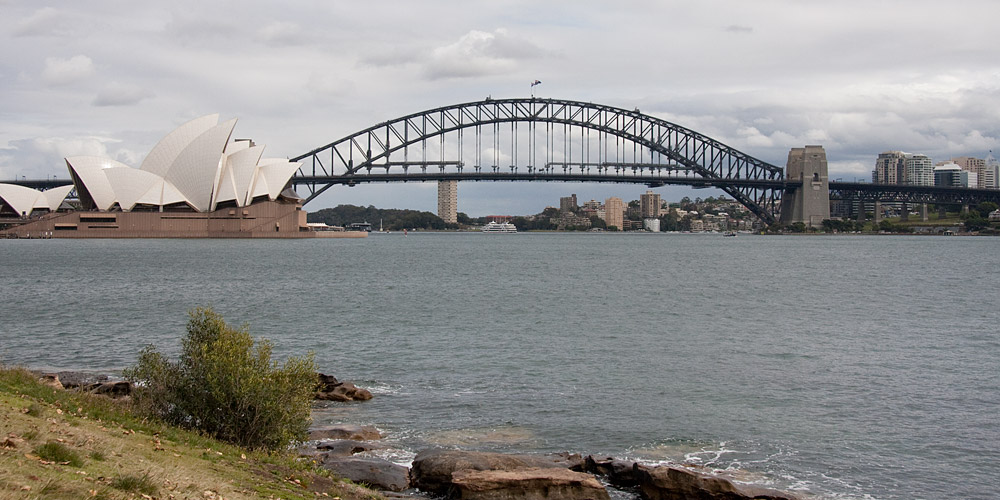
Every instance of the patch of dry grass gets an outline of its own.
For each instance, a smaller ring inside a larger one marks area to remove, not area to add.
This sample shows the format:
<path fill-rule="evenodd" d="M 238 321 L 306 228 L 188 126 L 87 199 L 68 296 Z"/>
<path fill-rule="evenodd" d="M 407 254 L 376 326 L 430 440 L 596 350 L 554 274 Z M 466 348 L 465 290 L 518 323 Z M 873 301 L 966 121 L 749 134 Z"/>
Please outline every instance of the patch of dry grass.
<path fill-rule="evenodd" d="M 0 482 L 0 498 L 49 499 L 76 498 L 148 498 L 303 499 L 339 497 L 345 500 L 380 497 L 376 492 L 334 480 L 313 465 L 286 454 L 253 453 L 190 432 L 135 418 L 124 406 L 102 397 L 50 388 L 40 385 L 29 371 L 0 367 Z"/>

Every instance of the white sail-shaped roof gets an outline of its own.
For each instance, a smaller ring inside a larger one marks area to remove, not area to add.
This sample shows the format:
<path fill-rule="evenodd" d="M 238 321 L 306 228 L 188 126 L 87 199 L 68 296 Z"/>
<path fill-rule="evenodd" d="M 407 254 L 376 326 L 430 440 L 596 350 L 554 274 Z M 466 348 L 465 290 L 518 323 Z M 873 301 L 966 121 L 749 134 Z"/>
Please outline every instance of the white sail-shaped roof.
<path fill-rule="evenodd" d="M 62 186 L 45 191 L 41 191 L 18 185 L 0 183 L 0 200 L 18 214 L 29 215 L 36 209 L 57 210 L 67 195 L 72 189 L 73 185 Z"/>
<path fill-rule="evenodd" d="M 114 190 L 115 200 L 123 211 L 130 211 L 139 201 L 144 199 L 146 194 L 155 186 L 162 185 L 163 179 L 153 173 L 128 167 L 105 168 L 104 173 Z"/>
<path fill-rule="evenodd" d="M 224 151 L 237 120 L 232 119 L 208 130 L 190 142 L 176 158 L 163 177 L 177 188 L 185 197 L 190 205 L 199 211 L 208 211 L 211 207 L 212 194 L 218 174 Z"/>
<path fill-rule="evenodd" d="M 10 184 L 0 184 L 0 199 L 18 214 L 30 215 L 35 208 L 35 204 L 41 193 L 37 190 L 18 185 Z"/>
<path fill-rule="evenodd" d="M 120 168 L 129 169 L 130 167 L 111 159 L 91 156 L 79 156 L 65 159 L 73 177 L 81 181 L 84 185 L 83 189 L 90 197 L 98 210 L 109 210 L 117 200 L 115 190 L 104 171 L 105 169 Z M 82 199 L 84 192 L 79 192 Z"/>
<path fill-rule="evenodd" d="M 270 200 L 276 200 L 293 174 L 298 170 L 300 163 L 296 162 L 289 162 L 283 159 L 265 159 L 260 162 L 258 169 L 258 178 L 263 177 L 266 181 L 266 194 Z"/>
<path fill-rule="evenodd" d="M 235 201 L 239 207 L 245 206 L 248 189 L 252 182 L 254 173 L 263 151 L 263 146 L 254 146 L 241 149 L 226 155 L 224 164 L 216 190 L 216 194 L 213 201 L 213 210 L 218 203 L 229 201 Z"/>
<path fill-rule="evenodd" d="M 237 119 L 218 124 L 218 115 L 209 115 L 184 124 L 161 140 L 145 159 L 140 169 L 133 169 L 111 159 L 86 156 L 67 158 L 67 164 L 82 199 L 101 210 L 110 210 L 117 204 L 124 212 L 141 205 L 162 207 L 183 203 L 200 212 L 215 210 L 220 202 L 234 202 L 239 206 L 247 206 L 255 197 L 266 196 L 272 201 L 279 198 L 289 179 L 299 167 L 299 163 L 290 163 L 284 159 L 261 159 L 264 146 L 255 146 L 251 140 L 230 141 Z"/>
<path fill-rule="evenodd" d="M 42 192 L 42 194 L 46 199 L 49 210 L 57 210 L 62 204 L 67 196 L 74 187 L 74 185 L 71 184 L 52 188 Z"/>
<path fill-rule="evenodd" d="M 140 169 L 164 177 L 178 156 L 192 141 L 218 124 L 219 114 L 211 114 L 189 121 L 176 129 L 166 136 L 150 151 L 141 164 Z"/>

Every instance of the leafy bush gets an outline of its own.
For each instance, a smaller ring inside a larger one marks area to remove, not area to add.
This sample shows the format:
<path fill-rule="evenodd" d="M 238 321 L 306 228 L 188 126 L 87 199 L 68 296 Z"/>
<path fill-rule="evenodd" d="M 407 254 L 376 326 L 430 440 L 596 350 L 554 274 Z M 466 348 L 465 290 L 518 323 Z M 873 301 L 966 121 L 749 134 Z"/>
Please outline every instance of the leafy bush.
<path fill-rule="evenodd" d="M 133 397 L 139 411 L 173 424 L 200 430 L 215 437 L 248 448 L 278 449 L 304 437 L 308 428 L 310 406 L 316 382 L 316 370 L 312 354 L 289 358 L 282 367 L 271 361 L 272 343 L 263 339 L 255 346 L 246 324 L 236 329 L 210 308 L 198 308 L 190 312 L 186 336 L 182 341 L 182 353 L 178 362 L 170 361 L 151 346 L 144 348 L 135 364 L 124 371 L 125 378 L 135 383 L 137 387 Z"/>

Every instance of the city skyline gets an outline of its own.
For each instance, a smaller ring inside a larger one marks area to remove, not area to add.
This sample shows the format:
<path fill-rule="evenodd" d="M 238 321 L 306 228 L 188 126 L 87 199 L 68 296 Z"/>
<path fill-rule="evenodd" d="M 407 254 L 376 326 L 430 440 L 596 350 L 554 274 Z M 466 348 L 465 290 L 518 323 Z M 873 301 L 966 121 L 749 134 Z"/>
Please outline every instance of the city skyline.
<path fill-rule="evenodd" d="M 887 150 L 915 151 L 934 158 L 979 157 L 1000 146 L 1000 61 L 990 30 L 969 21 L 997 18 L 1000 6 L 988 1 L 963 2 L 945 9 L 931 2 L 804 4 L 800 2 L 605 5 L 601 3 L 537 4 L 388 3 L 375 5 L 306 2 L 283 6 L 249 2 L 236 9 L 216 4 L 128 5 L 101 2 L 53 6 L 7 1 L 0 27 L 4 56 L 0 71 L 4 100 L 0 108 L 0 178 L 68 176 L 62 157 L 81 155 L 107 156 L 135 167 L 162 133 L 196 116 L 212 113 L 242 117 L 241 134 L 264 142 L 275 156 L 292 157 L 384 120 L 456 102 L 530 95 L 574 99 L 634 109 L 697 131 L 781 167 L 790 148 L 822 144 L 829 154 L 831 179 L 869 179 L 876 155 Z M 462 183 L 463 210 L 471 215 L 514 210 L 538 211 L 561 192 L 576 192 L 582 199 L 637 196 L 642 190 L 634 186 Z M 435 211 L 436 184 L 335 187 L 306 207 L 313 210 L 346 202 Z M 701 195 L 683 186 L 656 189 L 665 199 Z M 685 49 L 663 50 L 679 38 L 687 41 Z"/>

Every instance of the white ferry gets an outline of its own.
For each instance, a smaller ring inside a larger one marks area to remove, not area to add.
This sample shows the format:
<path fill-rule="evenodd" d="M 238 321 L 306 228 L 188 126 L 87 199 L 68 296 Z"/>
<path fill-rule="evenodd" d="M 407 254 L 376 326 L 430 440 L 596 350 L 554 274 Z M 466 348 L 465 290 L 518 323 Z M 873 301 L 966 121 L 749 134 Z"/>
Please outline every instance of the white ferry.
<path fill-rule="evenodd" d="M 517 231 L 516 226 L 510 223 L 504 222 L 505 223 L 489 222 L 487 225 L 482 227 L 481 231 L 485 233 L 516 233 Z"/>

